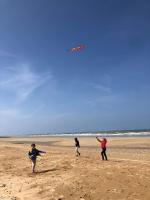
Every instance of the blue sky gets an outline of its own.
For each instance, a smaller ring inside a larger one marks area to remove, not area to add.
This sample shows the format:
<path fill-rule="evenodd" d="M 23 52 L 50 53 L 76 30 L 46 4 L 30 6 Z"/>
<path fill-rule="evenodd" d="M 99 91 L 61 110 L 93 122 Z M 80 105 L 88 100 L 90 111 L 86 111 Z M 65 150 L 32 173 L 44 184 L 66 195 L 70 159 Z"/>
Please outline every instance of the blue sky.
<path fill-rule="evenodd" d="M 96 0 L 29 0 L 0 0 L 0 134 L 38 133 L 79 131 L 96 130 L 121 129 L 137 129 L 150 128 L 150 61 L 150 27 L 149 23 L 150 19 L 150 2 L 138 0 L 129 1 L 111 0 L 106 1 Z M 79 44 L 86 44 L 87 48 L 79 52 L 70 53 L 66 50 Z"/>

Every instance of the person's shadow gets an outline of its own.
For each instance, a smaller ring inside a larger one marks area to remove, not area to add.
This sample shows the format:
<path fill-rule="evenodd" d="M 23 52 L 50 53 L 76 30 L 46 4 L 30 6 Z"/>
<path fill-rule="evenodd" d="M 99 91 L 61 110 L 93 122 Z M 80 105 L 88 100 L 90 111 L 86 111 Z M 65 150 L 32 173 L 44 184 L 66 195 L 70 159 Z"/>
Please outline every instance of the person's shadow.
<path fill-rule="evenodd" d="M 59 169 L 57 168 L 51 168 L 53 169 L 49 169 L 38 171 L 36 171 L 35 174 L 45 173 L 53 171 L 57 171 Z"/>

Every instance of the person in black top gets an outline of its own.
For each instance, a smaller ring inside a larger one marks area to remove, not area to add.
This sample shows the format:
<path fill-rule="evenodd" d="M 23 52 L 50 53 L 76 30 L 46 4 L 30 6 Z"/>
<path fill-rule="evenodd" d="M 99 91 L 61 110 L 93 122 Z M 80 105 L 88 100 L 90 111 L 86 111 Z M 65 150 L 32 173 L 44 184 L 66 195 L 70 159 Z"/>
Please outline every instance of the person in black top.
<path fill-rule="evenodd" d="M 41 151 L 37 149 L 36 150 L 36 145 L 35 144 L 31 144 L 31 151 L 28 152 L 28 155 L 31 160 L 32 164 L 32 172 L 34 173 L 35 172 L 36 160 L 37 156 L 40 156 L 40 153 L 47 153 L 45 151 Z"/>
<path fill-rule="evenodd" d="M 80 144 L 78 138 L 74 138 L 75 142 L 75 148 L 76 146 L 75 152 L 76 150 L 76 156 L 80 156 L 79 147 L 80 149 Z"/>

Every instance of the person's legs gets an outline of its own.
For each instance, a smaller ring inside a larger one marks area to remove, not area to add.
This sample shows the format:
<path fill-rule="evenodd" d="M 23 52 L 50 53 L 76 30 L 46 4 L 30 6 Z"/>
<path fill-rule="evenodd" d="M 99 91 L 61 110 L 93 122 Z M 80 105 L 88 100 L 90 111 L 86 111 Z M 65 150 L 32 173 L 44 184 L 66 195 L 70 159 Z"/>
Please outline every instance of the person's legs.
<path fill-rule="evenodd" d="M 78 151 L 77 147 L 75 148 L 76 156 L 78 156 Z"/>
<path fill-rule="evenodd" d="M 34 173 L 35 172 L 36 160 L 35 158 L 33 161 L 32 159 L 32 172 Z"/>
<path fill-rule="evenodd" d="M 106 149 L 104 149 L 103 152 L 103 154 L 105 158 L 105 160 L 107 160 Z"/>
<path fill-rule="evenodd" d="M 80 156 L 79 147 L 76 147 L 76 156 Z"/>
<path fill-rule="evenodd" d="M 77 150 L 79 157 L 80 155 L 79 148 L 78 146 Z"/>
<path fill-rule="evenodd" d="M 104 160 L 104 153 L 103 148 L 101 152 L 102 160 Z"/>

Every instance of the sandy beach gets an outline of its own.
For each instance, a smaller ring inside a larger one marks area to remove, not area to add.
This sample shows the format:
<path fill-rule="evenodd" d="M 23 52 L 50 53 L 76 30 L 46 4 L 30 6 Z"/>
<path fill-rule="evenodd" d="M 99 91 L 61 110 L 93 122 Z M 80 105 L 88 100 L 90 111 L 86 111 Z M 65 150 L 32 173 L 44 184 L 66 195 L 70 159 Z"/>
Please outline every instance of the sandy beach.
<path fill-rule="evenodd" d="M 10 138 L 0 138 L 0 200 L 80 200 L 131 200 L 150 200 L 150 138 L 108 138 L 108 147 L 107 152 L 109 161 L 101 161 L 99 144 L 94 137 L 79 137 L 81 146 L 81 156 L 76 158 L 75 154 L 74 141 L 72 137 L 14 137 Z M 47 152 L 47 153 L 37 158 L 37 166 L 35 175 L 31 173 L 31 163 L 27 155 L 27 154 L 30 149 L 30 145 L 33 141 L 37 144 L 37 148 Z"/>

